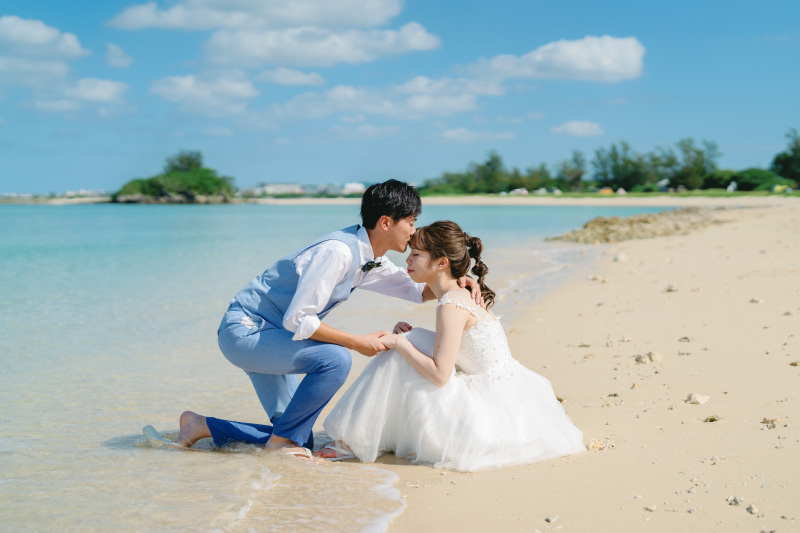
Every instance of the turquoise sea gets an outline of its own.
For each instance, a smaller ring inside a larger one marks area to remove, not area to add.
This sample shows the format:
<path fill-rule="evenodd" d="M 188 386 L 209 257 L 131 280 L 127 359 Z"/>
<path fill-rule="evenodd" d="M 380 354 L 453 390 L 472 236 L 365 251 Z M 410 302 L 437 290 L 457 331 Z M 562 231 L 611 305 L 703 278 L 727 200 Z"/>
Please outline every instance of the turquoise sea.
<path fill-rule="evenodd" d="M 220 417 L 259 421 L 264 417 L 246 376 L 223 358 L 216 345 L 216 329 L 228 302 L 237 290 L 279 257 L 331 230 L 359 222 L 357 205 L 270 205 L 156 206 L 103 204 L 66 206 L 0 205 L 0 504 L 4 531 L 108 531 L 112 530 L 227 531 L 382 531 L 405 505 L 388 470 L 360 464 L 307 465 L 288 458 L 271 456 L 247 446 L 193 453 L 147 447 L 139 431 L 149 423 L 161 430 L 177 430 L 179 412 L 188 409 Z M 447 217 L 484 241 L 484 258 L 491 270 L 486 282 L 499 292 L 497 310 L 509 327 L 517 310 L 592 261 L 592 251 L 583 247 L 545 243 L 542 238 L 574 229 L 595 216 L 629 215 L 663 208 L 499 206 L 425 206 L 418 226 Z M 431 326 L 433 309 L 358 291 L 330 317 L 331 325 L 359 333 L 390 328 L 399 319 Z M 352 381 L 367 359 L 355 353 Z M 402 264 L 403 256 L 394 253 L 392 260 Z"/>

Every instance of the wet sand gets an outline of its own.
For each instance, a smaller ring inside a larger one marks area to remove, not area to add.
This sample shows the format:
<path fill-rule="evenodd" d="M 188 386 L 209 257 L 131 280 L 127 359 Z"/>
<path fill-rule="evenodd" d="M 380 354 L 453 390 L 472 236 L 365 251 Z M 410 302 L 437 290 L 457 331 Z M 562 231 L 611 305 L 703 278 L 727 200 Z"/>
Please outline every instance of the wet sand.
<path fill-rule="evenodd" d="M 393 521 L 388 531 L 546 531 L 560 529 L 575 531 L 797 531 L 800 527 L 800 350 L 800 205 L 796 199 L 769 197 L 722 201 L 722 205 L 745 204 L 750 208 L 716 211 L 720 223 L 678 235 L 601 245 L 597 268 L 531 305 L 514 325 L 509 339 L 513 353 L 525 365 L 551 380 L 567 411 L 584 434 L 586 444 L 598 448 L 582 454 L 536 464 L 468 474 L 446 472 L 407 463 L 389 455 L 378 460 L 401 477 L 397 486 L 408 503 L 407 510 Z M 719 199 L 704 199 L 703 205 L 720 205 Z"/>

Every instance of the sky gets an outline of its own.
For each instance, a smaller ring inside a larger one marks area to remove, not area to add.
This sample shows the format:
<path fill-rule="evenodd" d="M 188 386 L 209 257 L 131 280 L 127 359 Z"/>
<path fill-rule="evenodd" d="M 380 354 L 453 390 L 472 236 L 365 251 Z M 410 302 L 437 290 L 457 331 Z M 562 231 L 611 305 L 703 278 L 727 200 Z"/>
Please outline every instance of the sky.
<path fill-rule="evenodd" d="M 201 150 L 205 164 L 245 188 L 264 182 L 329 183 L 374 182 L 395 178 L 419 184 L 446 171 L 460 171 L 496 150 L 508 167 L 527 168 L 545 163 L 553 169 L 577 148 L 591 159 L 595 150 L 624 140 L 641 153 L 691 137 L 718 143 L 722 168 L 768 167 L 775 154 L 787 148 L 786 132 L 800 126 L 800 1 L 784 0 L 767 2 L 708 0 L 657 2 L 626 1 L 452 0 L 80 0 L 3 0 L 0 4 L 0 192 L 45 194 L 80 189 L 118 190 L 127 180 L 159 174 L 166 158 L 182 150 Z"/>

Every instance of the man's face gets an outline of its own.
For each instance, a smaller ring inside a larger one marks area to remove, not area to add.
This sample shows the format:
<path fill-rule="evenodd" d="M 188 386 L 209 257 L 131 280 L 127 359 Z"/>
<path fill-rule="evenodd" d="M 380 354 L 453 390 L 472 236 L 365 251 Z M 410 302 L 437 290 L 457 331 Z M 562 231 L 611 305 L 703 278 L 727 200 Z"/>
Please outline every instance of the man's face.
<path fill-rule="evenodd" d="M 391 249 L 398 252 L 405 252 L 411 239 L 415 232 L 416 215 L 395 221 L 391 219 L 389 233 L 390 237 Z"/>

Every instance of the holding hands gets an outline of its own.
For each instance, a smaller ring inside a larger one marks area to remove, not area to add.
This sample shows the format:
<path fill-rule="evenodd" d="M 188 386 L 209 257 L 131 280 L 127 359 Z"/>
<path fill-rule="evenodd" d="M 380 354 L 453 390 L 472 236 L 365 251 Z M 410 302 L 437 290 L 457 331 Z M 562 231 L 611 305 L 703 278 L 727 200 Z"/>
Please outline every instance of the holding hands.
<path fill-rule="evenodd" d="M 380 352 L 389 349 L 382 340 L 390 333 L 384 330 L 379 331 L 363 335 L 356 336 L 355 340 L 351 348 L 368 357 L 372 357 L 376 355 Z"/>
<path fill-rule="evenodd" d="M 405 322 L 399 322 L 394 326 L 392 334 L 384 330 L 357 336 L 351 348 L 368 357 L 372 357 L 383 351 L 396 348 L 398 341 L 401 338 L 400 334 L 405 333 L 411 330 L 412 326 Z"/>

